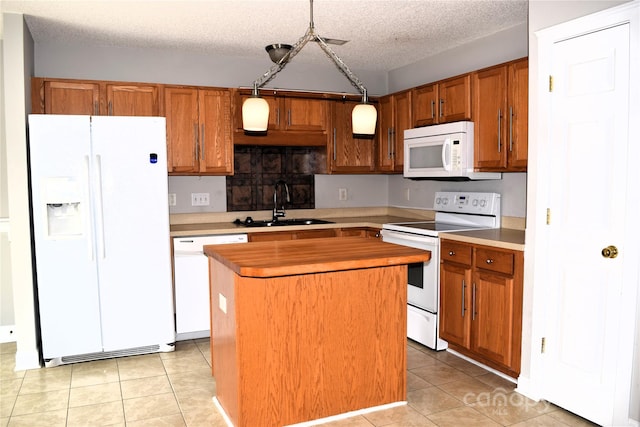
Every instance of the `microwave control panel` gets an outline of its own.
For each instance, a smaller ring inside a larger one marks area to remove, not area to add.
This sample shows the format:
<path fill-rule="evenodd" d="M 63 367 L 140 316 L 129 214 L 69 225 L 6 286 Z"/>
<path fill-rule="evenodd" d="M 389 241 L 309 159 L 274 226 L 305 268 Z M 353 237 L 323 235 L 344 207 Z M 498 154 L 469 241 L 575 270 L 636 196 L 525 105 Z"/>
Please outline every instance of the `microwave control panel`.
<path fill-rule="evenodd" d="M 457 170 L 462 167 L 461 148 L 460 140 L 453 140 L 451 143 L 451 168 Z"/>

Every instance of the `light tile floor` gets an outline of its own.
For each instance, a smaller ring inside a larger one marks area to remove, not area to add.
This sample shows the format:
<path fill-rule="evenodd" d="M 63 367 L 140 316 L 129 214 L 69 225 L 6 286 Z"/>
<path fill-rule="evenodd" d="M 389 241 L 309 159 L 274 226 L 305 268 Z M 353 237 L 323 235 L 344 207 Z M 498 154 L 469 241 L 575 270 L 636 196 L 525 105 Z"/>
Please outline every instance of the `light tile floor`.
<path fill-rule="evenodd" d="M 0 344 L 0 426 L 194 426 L 221 427 L 226 425 L 211 400 L 216 390 L 215 381 L 210 374 L 209 340 L 205 339 L 179 342 L 175 352 L 120 358 L 26 371 L 15 371 L 15 343 Z M 557 407 L 543 402 L 533 402 L 514 392 L 512 383 L 475 365 L 446 352 L 435 352 L 410 341 L 408 345 L 407 362 L 408 405 L 325 424 L 332 427 L 488 426 L 544 427 L 549 426 L 592 426 L 589 422 Z"/>

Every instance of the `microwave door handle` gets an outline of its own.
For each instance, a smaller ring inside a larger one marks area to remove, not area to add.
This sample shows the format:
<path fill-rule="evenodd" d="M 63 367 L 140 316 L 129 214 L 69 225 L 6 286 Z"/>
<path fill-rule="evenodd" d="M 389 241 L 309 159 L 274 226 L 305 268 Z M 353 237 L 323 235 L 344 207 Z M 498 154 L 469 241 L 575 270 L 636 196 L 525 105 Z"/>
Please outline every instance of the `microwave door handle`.
<path fill-rule="evenodd" d="M 442 149 L 442 160 L 443 168 L 447 171 L 451 171 L 451 164 L 447 162 L 447 158 L 451 159 L 450 151 L 451 153 L 451 140 L 450 138 L 446 138 L 443 144 Z"/>

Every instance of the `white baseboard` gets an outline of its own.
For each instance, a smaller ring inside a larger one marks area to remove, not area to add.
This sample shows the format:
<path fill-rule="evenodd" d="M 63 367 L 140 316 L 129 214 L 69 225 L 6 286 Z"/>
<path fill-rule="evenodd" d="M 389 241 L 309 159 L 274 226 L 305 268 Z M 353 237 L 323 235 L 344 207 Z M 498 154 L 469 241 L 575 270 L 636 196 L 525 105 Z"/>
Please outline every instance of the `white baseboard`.
<path fill-rule="evenodd" d="M 12 342 L 16 341 L 15 330 L 15 325 L 7 325 L 3 326 L 0 326 L 0 343 L 3 343 Z"/>
<path fill-rule="evenodd" d="M 37 349 L 27 351 L 21 350 L 16 351 L 15 370 L 17 371 L 33 369 L 37 369 L 41 368 L 40 361 L 39 353 Z"/>

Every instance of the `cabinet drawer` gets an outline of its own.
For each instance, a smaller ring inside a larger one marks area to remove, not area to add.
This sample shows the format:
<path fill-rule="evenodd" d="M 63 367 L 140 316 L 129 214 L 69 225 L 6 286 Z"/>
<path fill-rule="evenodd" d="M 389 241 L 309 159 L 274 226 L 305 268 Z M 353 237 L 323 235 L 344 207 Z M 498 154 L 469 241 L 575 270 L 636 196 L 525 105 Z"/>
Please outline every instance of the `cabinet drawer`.
<path fill-rule="evenodd" d="M 293 238 L 296 239 L 322 238 L 331 237 L 336 237 L 337 235 L 336 229 L 315 229 L 317 230 L 296 231 Z"/>
<path fill-rule="evenodd" d="M 475 257 L 475 262 L 476 268 L 512 275 L 514 274 L 514 256 L 513 252 L 508 252 L 483 248 L 476 248 Z"/>
<path fill-rule="evenodd" d="M 459 264 L 471 265 L 472 251 L 472 247 L 469 245 L 452 241 L 442 240 L 441 243 L 441 260 L 443 261 L 461 263 Z"/>
<path fill-rule="evenodd" d="M 274 232 L 254 233 L 250 233 L 248 237 L 249 242 L 277 241 L 282 240 L 292 240 L 294 235 L 292 232 L 280 231 L 282 232 Z"/>

